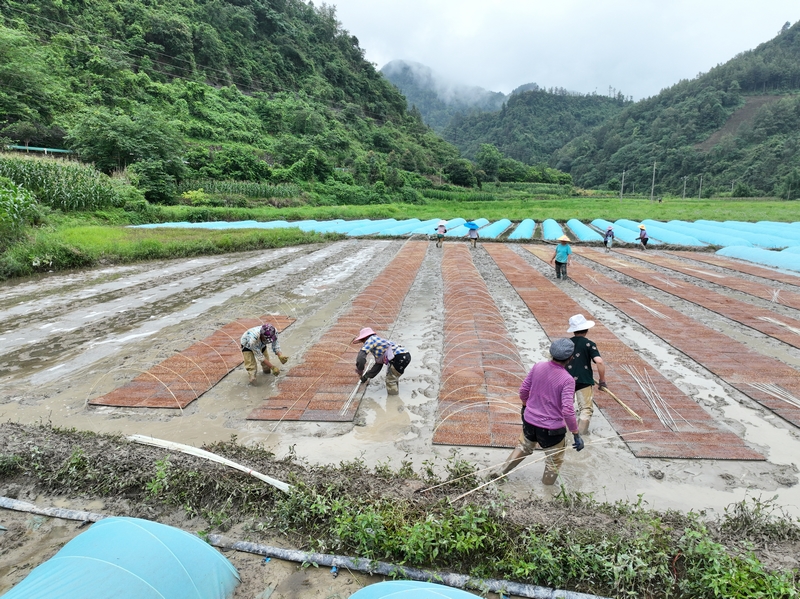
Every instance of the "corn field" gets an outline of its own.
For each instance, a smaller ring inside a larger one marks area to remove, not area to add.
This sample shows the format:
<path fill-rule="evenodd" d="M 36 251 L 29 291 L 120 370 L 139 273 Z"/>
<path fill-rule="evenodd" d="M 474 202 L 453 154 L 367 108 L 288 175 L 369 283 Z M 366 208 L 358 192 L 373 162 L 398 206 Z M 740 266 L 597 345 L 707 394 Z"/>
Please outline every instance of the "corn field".
<path fill-rule="evenodd" d="M 36 203 L 32 193 L 20 186 L 10 183 L 6 184 L 0 179 L 0 235 L 4 238 L 19 231 L 26 223 L 33 220 L 37 214 Z M 3 243 L 0 239 L 0 249 L 4 248 Z"/>
<path fill-rule="evenodd" d="M 473 202 L 480 202 L 495 201 L 498 199 L 494 194 L 482 192 L 471 192 L 451 191 L 428 189 L 426 189 L 421 192 L 425 198 L 442 201 Z"/>
<path fill-rule="evenodd" d="M 254 198 L 292 198 L 300 195 L 300 188 L 293 184 L 273 184 L 244 181 L 220 181 L 208 179 L 182 181 L 178 188 L 179 193 L 201 189 L 206 193 L 222 195 L 239 195 Z"/>
<path fill-rule="evenodd" d="M 78 163 L 46 158 L 13 156 L 0 153 L 0 176 L 6 177 L 16 184 L 21 185 L 32 192 L 40 203 L 65 211 L 93 210 L 119 204 L 119 197 L 109 177 L 97 171 L 91 166 Z"/>

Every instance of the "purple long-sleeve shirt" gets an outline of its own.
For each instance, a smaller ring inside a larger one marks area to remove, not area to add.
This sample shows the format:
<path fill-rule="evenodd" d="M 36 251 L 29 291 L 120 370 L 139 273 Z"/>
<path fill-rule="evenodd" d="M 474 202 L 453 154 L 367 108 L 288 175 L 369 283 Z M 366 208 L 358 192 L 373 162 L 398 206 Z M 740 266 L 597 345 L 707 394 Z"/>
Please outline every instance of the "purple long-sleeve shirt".
<path fill-rule="evenodd" d="M 565 367 L 553 361 L 542 361 L 533 366 L 520 387 L 519 396 L 525 406 L 524 417 L 525 421 L 536 426 L 551 430 L 558 429 L 566 425 L 571 432 L 577 431 L 578 427 L 573 404 L 575 389 L 575 380 L 567 371 Z"/>

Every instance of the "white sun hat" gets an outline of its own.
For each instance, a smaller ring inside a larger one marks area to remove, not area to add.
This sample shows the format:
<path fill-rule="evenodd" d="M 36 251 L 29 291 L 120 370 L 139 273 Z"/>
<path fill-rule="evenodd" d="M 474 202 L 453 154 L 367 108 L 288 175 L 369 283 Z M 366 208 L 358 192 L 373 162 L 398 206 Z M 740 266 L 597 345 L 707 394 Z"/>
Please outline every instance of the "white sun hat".
<path fill-rule="evenodd" d="M 569 327 L 566 332 L 583 331 L 595 326 L 595 321 L 587 320 L 582 314 L 578 314 L 569 318 Z"/>

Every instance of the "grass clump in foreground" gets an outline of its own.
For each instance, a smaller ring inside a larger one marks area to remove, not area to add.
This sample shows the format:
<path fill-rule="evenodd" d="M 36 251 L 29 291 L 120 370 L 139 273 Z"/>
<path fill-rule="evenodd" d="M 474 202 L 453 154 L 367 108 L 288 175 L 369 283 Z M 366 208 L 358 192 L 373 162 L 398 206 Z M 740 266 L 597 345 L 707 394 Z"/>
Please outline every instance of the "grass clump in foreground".
<path fill-rule="evenodd" d="M 170 514 L 175 509 L 204 518 L 204 532 L 225 531 L 237 523 L 247 523 L 250 539 L 292 545 L 303 550 L 345 554 L 405 565 L 529 583 L 614 597 L 683 598 L 748 597 L 797 598 L 798 570 L 770 568 L 764 560 L 776 555 L 793 556 L 800 541 L 799 522 L 775 510 L 774 502 L 757 500 L 736 504 L 718 521 L 704 521 L 699 514 L 647 510 L 643 501 L 607 503 L 564 490 L 555 501 L 511 499 L 490 486 L 461 501 L 450 500 L 478 483 L 474 467 L 454 453 L 449 460 L 427 462 L 418 474 L 406 460 L 395 470 L 385 463 L 371 470 L 359 459 L 333 466 L 311 466 L 289 457 L 281 461 L 264 449 L 239 445 L 234 439 L 205 448 L 295 486 L 288 495 L 241 473 L 189 456 L 131 444 L 120 437 L 6 423 L 0 426 L 0 482 L 27 485 L 40 492 L 111 498 L 125 495 L 129 512 Z M 448 480 L 450 484 L 426 492 L 428 488 Z"/>

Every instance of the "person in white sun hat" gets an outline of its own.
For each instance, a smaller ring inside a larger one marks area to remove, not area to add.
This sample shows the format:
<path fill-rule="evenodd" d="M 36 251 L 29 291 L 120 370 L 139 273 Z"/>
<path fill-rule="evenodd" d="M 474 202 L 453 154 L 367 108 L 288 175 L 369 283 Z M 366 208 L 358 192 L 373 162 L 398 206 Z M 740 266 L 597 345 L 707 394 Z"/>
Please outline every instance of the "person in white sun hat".
<path fill-rule="evenodd" d="M 573 334 L 571 340 L 574 345 L 574 351 L 571 362 L 565 367 L 575 380 L 575 397 L 578 413 L 578 430 L 580 434 L 587 434 L 594 408 L 593 403 L 593 390 L 595 383 L 593 376 L 592 364 L 596 366 L 599 383 L 599 389 L 607 388 L 605 379 L 606 369 L 602 358 L 597 348 L 596 343 L 587 338 L 588 330 L 595 326 L 595 322 L 587 319 L 581 314 L 577 314 L 569 318 L 569 326 L 567 331 Z"/>

